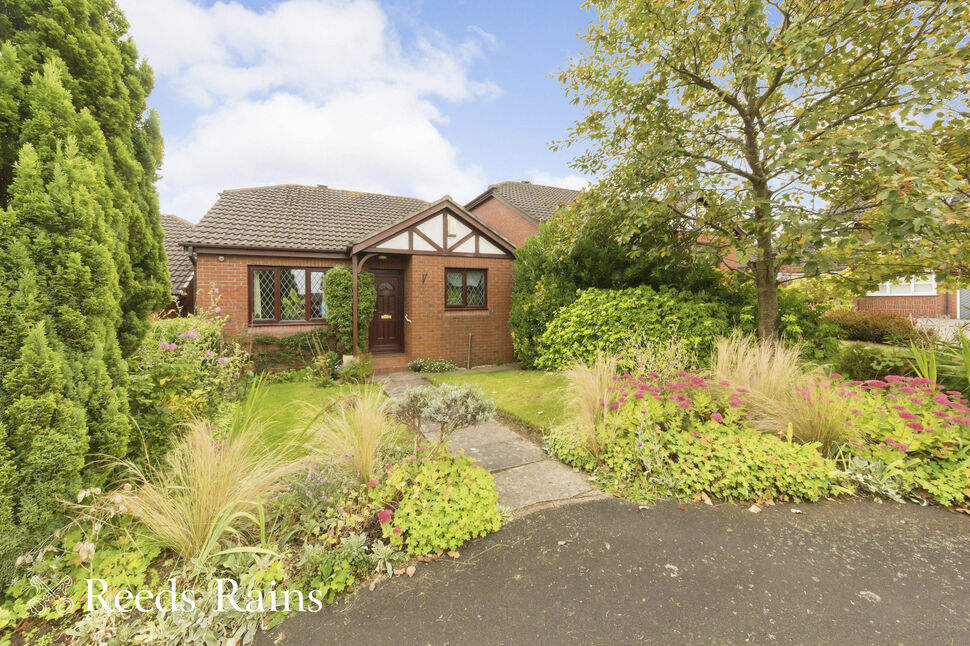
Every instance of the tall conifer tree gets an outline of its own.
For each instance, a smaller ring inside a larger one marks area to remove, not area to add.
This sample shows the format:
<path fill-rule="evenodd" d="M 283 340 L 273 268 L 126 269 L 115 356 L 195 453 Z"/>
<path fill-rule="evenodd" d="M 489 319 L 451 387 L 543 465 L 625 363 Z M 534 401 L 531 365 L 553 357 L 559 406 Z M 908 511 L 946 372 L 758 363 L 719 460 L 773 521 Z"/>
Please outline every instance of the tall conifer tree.
<path fill-rule="evenodd" d="M 112 251 L 121 291 L 121 310 L 117 323 L 119 345 L 126 356 L 135 350 L 146 332 L 149 313 L 163 306 L 169 298 L 169 282 L 163 245 L 157 196 L 154 184 L 161 161 L 162 145 L 156 114 L 146 111 L 146 99 L 154 83 L 151 68 L 138 58 L 137 49 L 127 34 L 128 24 L 114 0 L 9 0 L 0 19 L 0 42 L 15 43 L 21 81 L 24 85 L 48 61 L 56 58 L 62 61 L 61 83 L 68 92 L 76 112 L 87 108 L 104 137 L 105 149 L 97 163 L 102 166 L 114 208 L 106 221 L 118 243 Z M 0 207 L 6 203 L 20 144 L 36 142 L 16 125 L 31 117 L 24 101 L 13 119 L 4 115 L 11 111 L 0 96 L 0 141 L 17 141 L 17 147 L 0 145 Z M 3 65 L 0 61 L 0 89 L 3 89 Z M 14 48 L 8 43 L 6 53 Z"/>

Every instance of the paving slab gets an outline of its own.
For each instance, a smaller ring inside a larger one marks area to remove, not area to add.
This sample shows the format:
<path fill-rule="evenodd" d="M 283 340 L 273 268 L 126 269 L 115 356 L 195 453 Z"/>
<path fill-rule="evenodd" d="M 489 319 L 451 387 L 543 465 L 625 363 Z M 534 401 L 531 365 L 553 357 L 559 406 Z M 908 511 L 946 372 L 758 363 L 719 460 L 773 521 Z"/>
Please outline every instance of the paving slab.
<path fill-rule="evenodd" d="M 520 510 L 537 505 L 576 497 L 594 492 L 594 488 L 583 475 L 554 460 L 545 460 L 506 470 L 493 474 L 500 503 L 514 510 Z"/>
<path fill-rule="evenodd" d="M 478 464 L 493 474 L 499 496 L 499 503 L 517 512 L 545 504 L 552 504 L 592 493 L 594 489 L 585 476 L 549 457 L 543 449 L 494 418 L 485 423 L 457 431 L 449 439 L 448 444 L 451 454 L 464 453 L 467 457 L 474 458 Z M 383 388 L 390 397 L 400 395 L 410 387 L 425 385 L 429 383 L 417 373 L 393 373 L 383 380 Z M 426 427 L 423 432 L 429 441 L 437 441 L 432 429 Z"/>

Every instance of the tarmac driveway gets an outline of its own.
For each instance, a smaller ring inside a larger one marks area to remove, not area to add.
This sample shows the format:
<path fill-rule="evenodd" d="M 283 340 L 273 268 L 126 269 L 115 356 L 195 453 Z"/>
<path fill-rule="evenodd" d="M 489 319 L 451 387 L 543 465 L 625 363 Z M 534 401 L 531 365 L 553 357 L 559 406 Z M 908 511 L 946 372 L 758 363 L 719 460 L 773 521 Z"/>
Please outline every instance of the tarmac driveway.
<path fill-rule="evenodd" d="M 321 613 L 292 616 L 271 633 L 260 635 L 256 643 L 298 646 L 325 644 L 610 644 L 630 642 L 668 644 L 970 644 L 970 517 L 942 509 L 859 500 L 770 506 L 757 515 L 738 505 L 679 504 L 666 501 L 645 508 L 615 499 L 600 500 L 539 511 L 511 523 L 497 533 L 466 546 L 459 559 L 419 564 L 416 575 L 381 582 L 373 592 L 365 589 Z"/>

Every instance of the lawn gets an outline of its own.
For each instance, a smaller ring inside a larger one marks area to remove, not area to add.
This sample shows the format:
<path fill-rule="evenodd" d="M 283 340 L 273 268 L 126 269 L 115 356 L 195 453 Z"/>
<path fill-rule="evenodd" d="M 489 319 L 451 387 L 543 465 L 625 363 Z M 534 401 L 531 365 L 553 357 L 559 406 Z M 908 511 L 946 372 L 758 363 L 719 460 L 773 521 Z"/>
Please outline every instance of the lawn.
<path fill-rule="evenodd" d="M 562 392 L 566 385 L 566 379 L 561 374 L 512 369 L 491 372 L 471 373 L 455 373 L 426 376 L 432 383 L 465 384 L 476 386 L 482 389 L 486 396 L 490 397 L 501 411 L 528 425 L 544 429 L 564 422 L 568 414 L 564 408 Z"/>
<path fill-rule="evenodd" d="M 337 396 L 355 391 L 360 386 L 349 384 L 334 385 L 323 388 L 310 382 L 275 383 L 266 386 L 260 406 L 260 414 L 264 420 L 279 424 L 284 428 L 289 428 L 307 423 L 320 409 L 325 404 Z"/>

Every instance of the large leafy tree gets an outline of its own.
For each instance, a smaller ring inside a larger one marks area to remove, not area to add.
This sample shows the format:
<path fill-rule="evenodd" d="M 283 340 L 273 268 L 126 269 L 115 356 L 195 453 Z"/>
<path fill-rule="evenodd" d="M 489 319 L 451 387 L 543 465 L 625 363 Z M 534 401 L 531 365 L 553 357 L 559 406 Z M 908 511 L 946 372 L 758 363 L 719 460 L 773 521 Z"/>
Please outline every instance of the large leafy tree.
<path fill-rule="evenodd" d="M 808 276 L 837 271 L 866 283 L 934 268 L 945 278 L 970 254 L 969 248 L 943 244 L 968 230 L 965 203 L 952 199 L 966 184 L 934 135 L 950 121 L 964 96 L 970 53 L 965 43 L 970 17 L 963 0 L 914 1 L 894 0 L 593 0 L 586 5 L 599 13 L 586 32 L 587 50 L 560 74 L 570 96 L 587 110 L 565 143 L 589 145 L 573 162 L 581 170 L 604 177 L 594 192 L 637 206 L 626 210 L 626 226 L 617 239 L 627 243 L 646 230 L 673 225 L 682 233 L 665 244 L 702 248 L 757 283 L 759 311 L 758 330 L 763 337 L 777 335 L 779 271 L 784 265 L 800 265 Z M 659 252 L 629 244 L 633 255 Z"/>
<path fill-rule="evenodd" d="M 151 68 L 138 58 L 137 50 L 127 34 L 128 25 L 115 0 L 6 0 L 0 13 L 0 43 L 4 43 L 0 59 L 0 207 L 6 205 L 21 145 L 34 142 L 35 132 L 26 132 L 20 125 L 32 118 L 29 103 L 18 100 L 31 78 L 49 61 L 58 60 L 62 71 L 59 78 L 77 112 L 87 109 L 104 139 L 104 149 L 92 160 L 99 165 L 112 200 L 106 221 L 116 242 L 111 249 L 120 291 L 120 314 L 116 322 L 119 343 L 125 356 L 136 349 L 147 329 L 149 314 L 169 300 L 169 285 L 155 185 L 163 147 L 156 113 L 146 111 L 146 99 L 154 83 Z"/>

